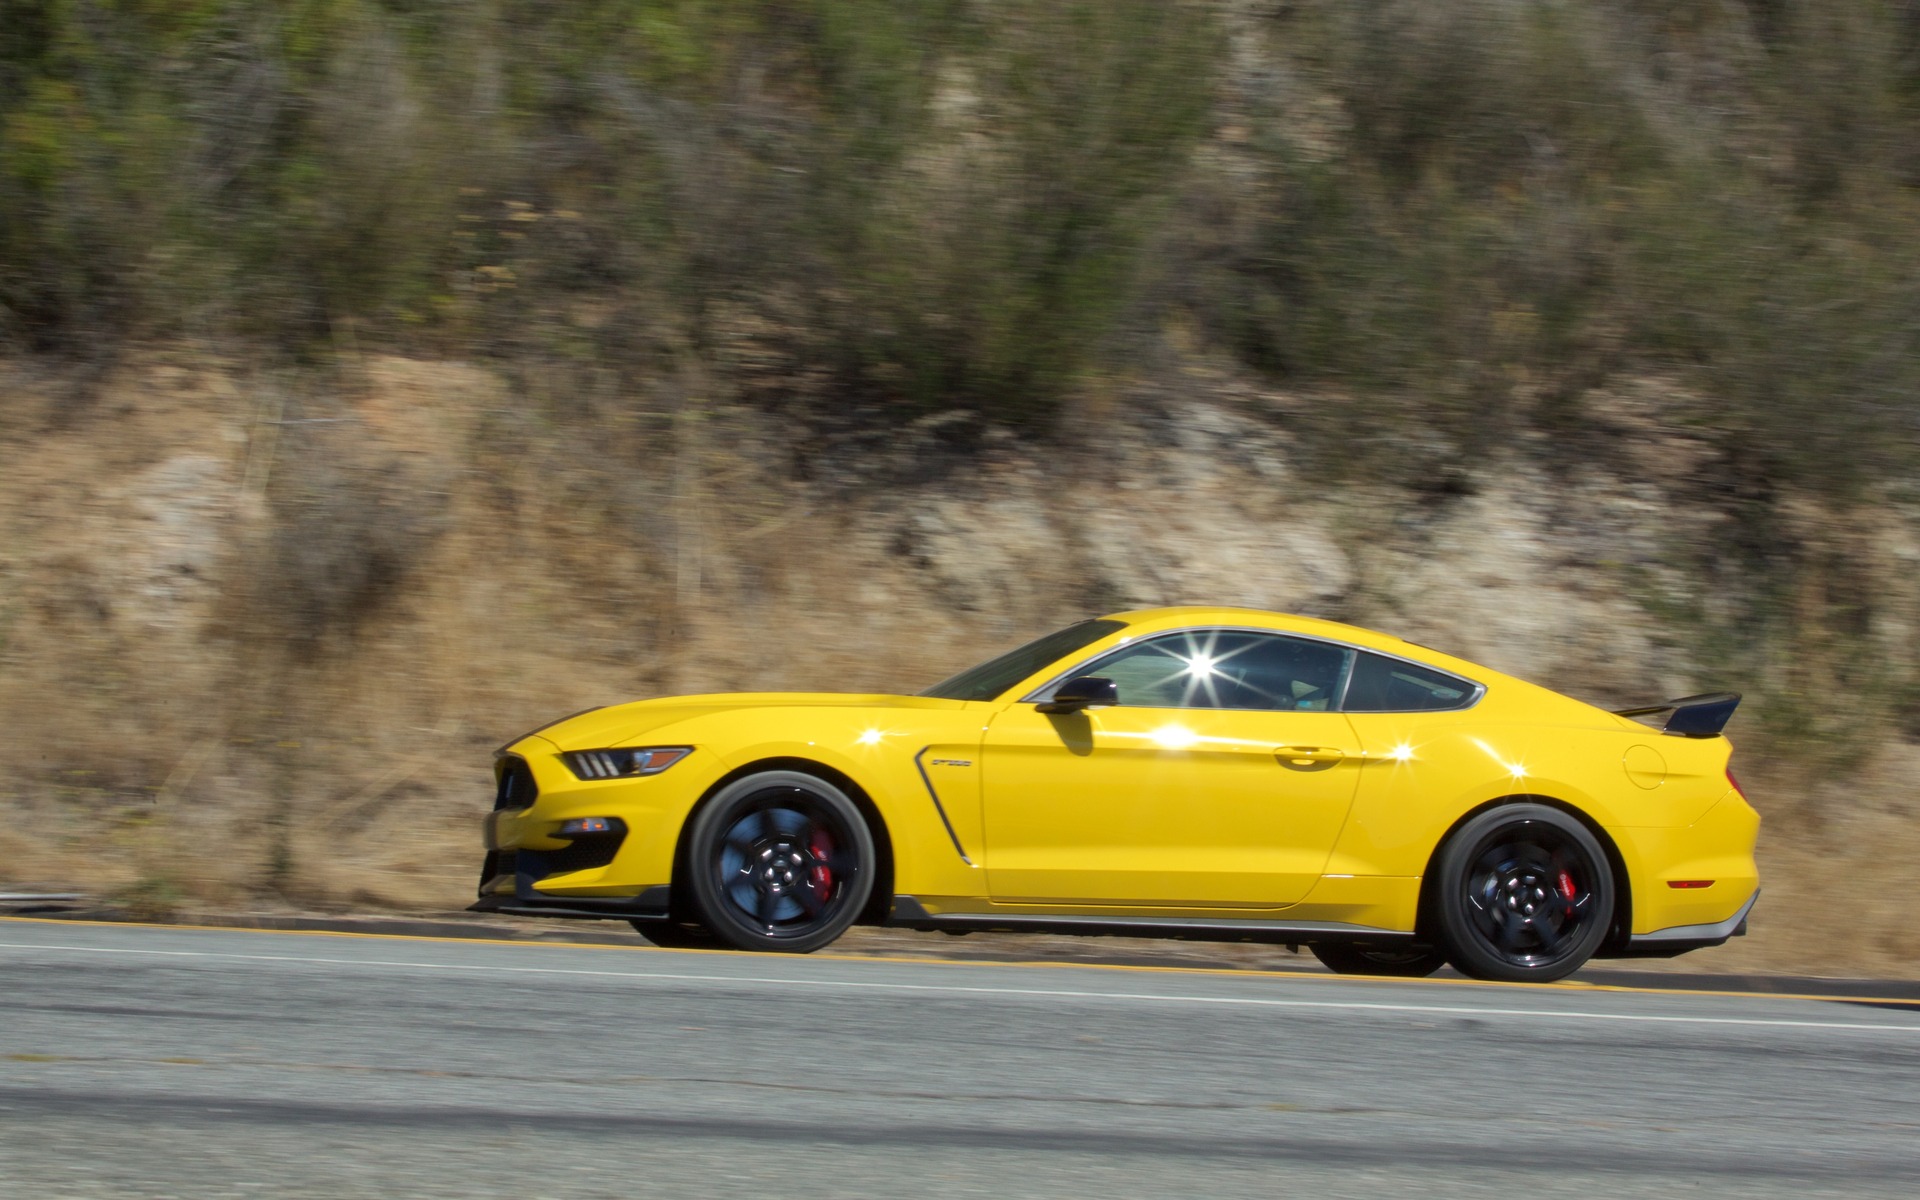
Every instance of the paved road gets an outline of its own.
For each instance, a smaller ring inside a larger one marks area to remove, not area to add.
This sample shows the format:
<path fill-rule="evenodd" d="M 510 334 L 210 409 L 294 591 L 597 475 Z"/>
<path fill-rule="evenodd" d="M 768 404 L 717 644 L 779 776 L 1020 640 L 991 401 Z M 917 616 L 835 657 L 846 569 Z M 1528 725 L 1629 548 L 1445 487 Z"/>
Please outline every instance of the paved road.
<path fill-rule="evenodd" d="M 0 921 L 0 1196 L 565 1197 L 1277 1196 L 1730 1194 L 1764 1196 L 1920 1195 L 1920 1009 L 1788 999 L 1204 972 L 775 957 L 609 948 Z"/>

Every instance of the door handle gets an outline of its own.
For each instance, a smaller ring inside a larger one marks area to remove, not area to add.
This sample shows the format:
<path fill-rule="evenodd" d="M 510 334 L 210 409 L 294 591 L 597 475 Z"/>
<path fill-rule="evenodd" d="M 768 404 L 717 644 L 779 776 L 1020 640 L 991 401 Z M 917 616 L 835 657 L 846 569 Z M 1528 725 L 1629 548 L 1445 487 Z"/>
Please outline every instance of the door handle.
<path fill-rule="evenodd" d="M 1275 752 L 1282 765 L 1302 768 L 1332 765 L 1349 757 L 1349 753 L 1338 748 L 1313 746 L 1283 746 Z"/>

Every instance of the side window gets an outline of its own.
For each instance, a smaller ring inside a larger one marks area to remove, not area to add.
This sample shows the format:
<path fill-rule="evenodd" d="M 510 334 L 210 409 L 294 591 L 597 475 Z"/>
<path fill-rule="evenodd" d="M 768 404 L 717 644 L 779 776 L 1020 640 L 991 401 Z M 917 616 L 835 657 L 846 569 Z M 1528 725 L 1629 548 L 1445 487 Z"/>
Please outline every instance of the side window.
<path fill-rule="evenodd" d="M 1333 706 L 1353 652 L 1329 644 L 1281 636 L 1237 631 L 1197 630 L 1156 638 L 1119 650 L 1077 672 L 1113 679 L 1123 706 L 1260 710 L 1325 711 Z"/>
<path fill-rule="evenodd" d="M 1342 708 L 1346 712 L 1403 712 L 1436 711 L 1461 707 L 1473 696 L 1474 685 L 1465 680 L 1407 662 L 1360 651 Z"/>

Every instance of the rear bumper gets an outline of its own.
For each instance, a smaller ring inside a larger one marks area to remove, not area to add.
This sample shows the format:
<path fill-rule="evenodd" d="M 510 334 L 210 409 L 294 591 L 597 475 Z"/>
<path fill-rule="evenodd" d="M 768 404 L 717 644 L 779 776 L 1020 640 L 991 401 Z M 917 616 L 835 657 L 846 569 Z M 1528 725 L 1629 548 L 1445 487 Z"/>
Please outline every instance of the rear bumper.
<path fill-rule="evenodd" d="M 1746 935 L 1748 918 L 1759 897 L 1759 889 L 1755 890 L 1733 916 L 1715 923 L 1676 926 L 1631 936 L 1622 950 L 1615 953 L 1619 957 L 1669 957 L 1697 949 L 1721 945 L 1732 938 Z"/>
<path fill-rule="evenodd" d="M 1737 791 L 1731 790 L 1689 826 L 1611 828 L 1630 880 L 1631 916 L 1623 948 L 1717 945 L 1738 933 L 1758 894 L 1760 879 L 1754 856 L 1760 817 Z"/>

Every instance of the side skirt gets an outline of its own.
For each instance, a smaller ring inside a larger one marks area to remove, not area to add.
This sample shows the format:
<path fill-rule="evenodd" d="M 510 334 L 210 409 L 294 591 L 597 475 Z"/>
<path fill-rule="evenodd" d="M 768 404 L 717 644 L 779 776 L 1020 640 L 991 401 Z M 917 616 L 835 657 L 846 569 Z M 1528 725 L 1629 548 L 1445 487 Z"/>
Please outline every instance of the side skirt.
<path fill-rule="evenodd" d="M 1045 933 L 1078 936 L 1109 936 L 1228 942 L 1252 942 L 1291 945 L 1319 942 L 1374 942 L 1403 943 L 1416 937 L 1415 933 L 1339 922 L 1295 922 L 1228 918 L 1100 917 L 981 913 L 932 914 L 912 895 L 896 895 L 887 926 L 929 931 Z"/>

